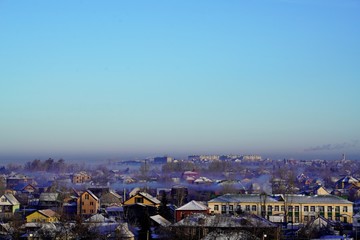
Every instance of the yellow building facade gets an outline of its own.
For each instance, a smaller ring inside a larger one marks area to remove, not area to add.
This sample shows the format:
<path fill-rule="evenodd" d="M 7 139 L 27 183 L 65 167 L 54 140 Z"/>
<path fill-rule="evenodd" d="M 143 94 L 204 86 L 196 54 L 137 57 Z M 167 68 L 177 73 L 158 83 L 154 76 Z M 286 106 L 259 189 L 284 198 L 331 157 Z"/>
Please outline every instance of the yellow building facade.
<path fill-rule="evenodd" d="M 353 203 L 349 201 L 333 195 L 317 195 L 313 196 L 297 195 L 277 195 L 273 196 L 257 194 L 225 194 L 209 201 L 208 204 L 211 213 L 216 214 L 233 214 L 237 212 L 245 212 L 264 217 L 273 222 L 284 222 L 284 221 L 296 223 L 306 223 L 313 220 L 318 217 L 322 216 L 327 219 L 335 221 L 340 221 L 346 223 L 352 223 L 353 209 Z"/>
<path fill-rule="evenodd" d="M 159 200 L 147 193 L 142 192 L 138 192 L 137 194 L 129 198 L 128 200 L 124 201 L 123 205 L 132 205 L 138 203 L 149 206 L 159 207 L 161 202 Z"/>
<path fill-rule="evenodd" d="M 97 196 L 89 190 L 87 190 L 81 194 L 77 200 L 77 214 L 79 215 L 83 215 L 88 216 L 93 215 L 97 213 L 100 207 L 100 202 Z"/>
<path fill-rule="evenodd" d="M 26 220 L 28 223 L 33 222 L 42 223 L 57 222 L 58 220 L 57 213 L 49 209 L 45 209 L 47 210 L 39 210 L 30 214 L 27 217 L 26 215 Z"/>

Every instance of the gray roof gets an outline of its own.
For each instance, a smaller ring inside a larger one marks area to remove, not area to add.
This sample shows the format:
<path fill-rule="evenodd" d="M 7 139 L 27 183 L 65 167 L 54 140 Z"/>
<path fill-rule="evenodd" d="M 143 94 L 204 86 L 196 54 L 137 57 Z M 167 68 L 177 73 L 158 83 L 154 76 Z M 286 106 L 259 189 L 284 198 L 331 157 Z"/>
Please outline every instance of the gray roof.
<path fill-rule="evenodd" d="M 39 201 L 44 201 L 48 202 L 50 201 L 55 202 L 53 201 L 58 201 L 58 199 L 59 193 L 41 193 L 40 196 Z"/>
<path fill-rule="evenodd" d="M 311 196 L 292 194 L 287 195 L 276 195 L 272 196 L 266 195 L 266 203 L 279 203 L 283 202 L 279 199 L 283 199 L 290 203 L 309 204 L 313 203 L 334 204 L 353 204 L 349 201 L 334 195 L 317 195 Z M 230 203 L 260 203 L 262 202 L 259 194 L 227 194 L 220 196 L 209 201 L 209 202 Z"/>
<path fill-rule="evenodd" d="M 258 194 L 226 194 L 221 196 L 220 196 L 209 201 L 210 202 L 230 203 L 259 203 L 261 202 L 260 195 Z M 269 196 L 267 196 L 266 201 L 267 203 L 274 202 L 274 203 L 278 202 L 277 200 Z"/>
<path fill-rule="evenodd" d="M 320 203 L 327 204 L 352 204 L 352 202 L 334 195 L 316 195 L 312 196 L 298 195 L 291 195 L 287 197 L 287 201 L 290 202 L 295 203 L 306 204 L 317 203 L 322 204 Z"/>
<path fill-rule="evenodd" d="M 193 210 L 202 211 L 207 210 L 208 208 L 207 206 L 201 203 L 194 200 L 193 200 L 188 203 L 176 209 L 176 210 L 180 210 L 185 211 L 183 210 L 195 211 Z"/>
<path fill-rule="evenodd" d="M 166 227 L 172 224 L 170 223 L 172 222 L 170 222 L 166 219 L 160 215 L 153 215 L 155 216 L 150 216 L 151 219 L 160 225 L 164 227 Z"/>
<path fill-rule="evenodd" d="M 119 231 L 119 235 L 117 235 L 121 238 L 119 239 L 129 239 L 127 238 L 132 239 L 134 236 L 134 234 L 130 231 L 128 227 L 128 223 L 120 223 L 118 227 L 117 228 Z"/>
<path fill-rule="evenodd" d="M 15 195 L 11 194 L 8 193 L 3 195 L 8 201 L 11 205 L 18 205 L 21 203 L 13 196 Z M 1 204 L 3 205 L 7 205 L 9 204 L 3 203 Z"/>
<path fill-rule="evenodd" d="M 90 190 L 86 190 L 84 193 L 86 192 L 91 195 L 94 199 L 98 201 L 99 200 L 97 196 L 91 191 Z"/>
<path fill-rule="evenodd" d="M 200 240 L 237 240 L 242 239 L 246 240 L 247 239 L 255 240 L 259 240 L 261 239 L 257 237 L 251 233 L 247 231 L 237 231 L 239 230 L 234 231 L 230 231 L 226 230 L 227 231 L 222 230 L 224 231 L 213 231 L 208 234 L 203 238 Z"/>
<path fill-rule="evenodd" d="M 246 228 L 252 227 L 265 228 L 277 228 L 277 224 L 271 222 L 263 218 L 253 215 L 236 216 L 230 215 L 215 215 L 195 214 L 191 215 L 172 225 L 172 226 L 177 227 L 177 226 L 196 227 L 200 225 L 204 227 L 217 228 Z"/>
<path fill-rule="evenodd" d="M 100 214 L 96 214 L 94 215 L 89 218 L 85 220 L 85 222 L 94 223 L 100 223 L 113 222 L 113 221 Z"/>
<path fill-rule="evenodd" d="M 161 203 L 158 199 L 147 193 L 143 192 L 138 192 L 138 194 L 146 198 L 156 204 L 160 204 Z"/>

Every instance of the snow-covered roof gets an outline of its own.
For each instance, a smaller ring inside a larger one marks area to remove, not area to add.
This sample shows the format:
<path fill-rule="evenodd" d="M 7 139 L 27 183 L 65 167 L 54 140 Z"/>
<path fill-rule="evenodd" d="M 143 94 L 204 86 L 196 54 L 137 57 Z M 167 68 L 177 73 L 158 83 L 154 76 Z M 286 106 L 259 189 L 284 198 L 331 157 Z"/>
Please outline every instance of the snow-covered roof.
<path fill-rule="evenodd" d="M 194 200 L 193 200 L 188 203 L 176 209 L 176 211 L 186 211 L 184 210 L 191 211 L 205 211 L 209 208 L 208 207 L 201 203 Z"/>
<path fill-rule="evenodd" d="M 133 238 L 134 236 L 134 234 L 129 230 L 128 225 L 127 223 L 120 223 L 120 224 L 117 228 L 118 232 L 119 231 L 118 235 L 120 239 Z"/>
<path fill-rule="evenodd" d="M 52 201 L 57 201 L 58 199 L 59 193 L 41 193 L 39 199 L 39 201 L 47 201 L 45 202 Z"/>
<path fill-rule="evenodd" d="M 179 226 L 183 227 L 183 226 L 187 227 L 198 226 L 200 225 L 204 227 L 217 228 L 247 228 L 251 227 L 268 228 L 274 228 L 278 227 L 277 224 L 273 223 L 269 221 L 264 218 L 259 217 L 255 215 L 233 216 L 227 215 L 213 215 L 197 214 L 193 214 L 172 225 L 175 227 Z"/>
<path fill-rule="evenodd" d="M 158 199 L 147 193 L 143 192 L 139 192 L 138 194 L 146 198 L 156 204 L 160 204 L 161 203 Z"/>
<path fill-rule="evenodd" d="M 94 215 L 89 218 L 85 220 L 85 222 L 90 223 L 98 223 L 113 222 L 113 221 L 107 218 L 100 214 L 96 214 Z"/>
<path fill-rule="evenodd" d="M 0 206 L 1 205 L 19 205 L 20 203 L 14 196 L 13 194 L 7 193 L 2 196 L 8 200 L 5 202 L 1 202 Z"/>
<path fill-rule="evenodd" d="M 198 183 L 211 183 L 214 182 L 210 179 L 206 177 L 200 177 L 193 182 Z"/>
<path fill-rule="evenodd" d="M 45 216 L 50 217 L 56 217 L 57 215 L 57 213 L 50 209 L 46 209 L 42 210 L 39 210 L 37 211 Z"/>
<path fill-rule="evenodd" d="M 172 224 L 170 223 L 172 222 L 170 222 L 160 215 L 156 215 L 149 217 L 154 221 L 160 225 L 164 227 L 166 227 Z"/>
<path fill-rule="evenodd" d="M 86 192 L 90 195 L 96 200 L 98 201 L 99 200 L 97 196 L 91 191 L 90 190 L 86 190 Z M 85 193 L 85 192 L 84 191 L 84 193 Z"/>
<path fill-rule="evenodd" d="M 203 238 L 200 240 L 234 240 L 245 239 L 260 240 L 260 238 L 259 238 L 247 231 L 212 231 Z"/>
<path fill-rule="evenodd" d="M 353 204 L 349 201 L 334 195 L 317 195 L 311 196 L 296 194 L 290 194 L 285 196 L 279 195 L 272 196 L 266 195 L 266 203 L 278 203 L 284 199 L 288 202 L 294 203 L 305 204 L 315 203 L 330 204 Z M 259 203 L 264 200 L 259 194 L 226 194 L 215 198 L 209 201 L 210 203 L 214 202 L 215 203 L 244 203 Z"/>

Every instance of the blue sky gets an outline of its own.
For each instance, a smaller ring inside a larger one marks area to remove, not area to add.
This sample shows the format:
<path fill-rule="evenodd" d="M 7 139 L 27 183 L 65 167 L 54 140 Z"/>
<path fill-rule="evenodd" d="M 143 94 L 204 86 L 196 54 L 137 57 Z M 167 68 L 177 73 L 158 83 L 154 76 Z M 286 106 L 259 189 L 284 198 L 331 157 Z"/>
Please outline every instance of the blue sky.
<path fill-rule="evenodd" d="M 360 158 L 360 113 L 359 109 L 360 101 L 360 1 L 308 0 L 217 1 L 35 1 L 0 1 L 0 159 L 62 157 L 69 159 L 83 156 L 97 158 L 151 156 L 167 154 L 175 156 L 210 153 L 260 154 L 267 156 L 306 158 L 322 157 L 336 160 L 343 151 L 353 158 Z"/>

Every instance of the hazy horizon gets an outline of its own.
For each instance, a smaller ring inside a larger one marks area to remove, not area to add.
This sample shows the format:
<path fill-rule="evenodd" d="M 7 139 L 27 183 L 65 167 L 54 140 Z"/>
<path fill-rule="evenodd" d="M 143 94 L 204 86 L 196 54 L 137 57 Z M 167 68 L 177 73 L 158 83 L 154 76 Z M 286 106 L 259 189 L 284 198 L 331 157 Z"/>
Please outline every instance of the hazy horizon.
<path fill-rule="evenodd" d="M 0 2 L 0 123 L 0 161 L 6 161 L 2 156 L 38 158 L 57 157 L 105 158 L 129 156 L 229 153 L 252 154 L 312 159 L 323 156 L 334 159 L 340 158 L 342 153 L 359 158 L 360 154 L 360 93 L 360 13 L 360 1 L 310 0 L 231 1 L 104 1 L 15 1 L 5 0 Z"/>
<path fill-rule="evenodd" d="M 145 154 L 126 154 L 128 155 L 121 154 L 117 154 L 111 155 L 103 154 L 97 153 L 99 154 L 88 155 L 90 154 L 67 154 L 63 155 L 59 154 L 47 155 L 18 155 L 14 154 L 6 155 L 0 155 L 0 166 L 10 164 L 10 163 L 21 164 L 31 161 L 35 159 L 46 160 L 50 158 L 56 160 L 63 159 L 69 163 L 80 163 L 99 164 L 109 162 L 109 160 L 114 161 L 142 160 L 146 158 L 151 158 L 155 157 L 168 156 L 173 157 L 176 159 L 186 159 L 190 155 L 206 155 L 206 153 L 174 154 Z M 264 159 L 269 158 L 274 160 L 285 159 L 307 160 L 311 160 L 320 159 L 332 161 L 333 160 L 338 160 L 342 159 L 342 153 L 336 154 L 311 154 L 299 155 L 297 156 L 293 154 L 275 154 L 243 153 L 207 153 L 210 154 L 219 155 L 236 154 L 245 155 L 252 154 L 256 154 L 260 155 Z M 346 159 L 353 160 L 360 160 L 360 156 L 353 154 L 348 154 L 344 153 L 346 154 Z"/>

